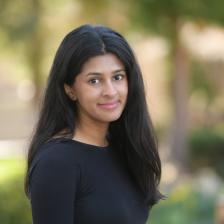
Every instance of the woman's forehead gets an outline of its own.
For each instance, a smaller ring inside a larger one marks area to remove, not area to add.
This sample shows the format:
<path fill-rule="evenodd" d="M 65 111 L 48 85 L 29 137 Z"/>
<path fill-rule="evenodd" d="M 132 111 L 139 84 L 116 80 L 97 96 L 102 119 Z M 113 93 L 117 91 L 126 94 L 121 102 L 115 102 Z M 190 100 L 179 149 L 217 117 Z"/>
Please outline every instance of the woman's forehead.
<path fill-rule="evenodd" d="M 124 66 L 120 59 L 115 55 L 110 53 L 108 53 L 106 54 L 93 57 L 92 57 L 85 62 L 82 67 L 82 73 L 102 73 L 105 71 L 115 72 L 119 70 L 124 70 Z"/>

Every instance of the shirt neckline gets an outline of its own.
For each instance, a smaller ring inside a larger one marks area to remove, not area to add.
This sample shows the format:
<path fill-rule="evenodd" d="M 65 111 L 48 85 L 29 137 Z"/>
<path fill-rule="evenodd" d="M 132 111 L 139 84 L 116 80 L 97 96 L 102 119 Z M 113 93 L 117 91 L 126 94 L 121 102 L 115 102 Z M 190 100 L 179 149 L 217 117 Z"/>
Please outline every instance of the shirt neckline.
<path fill-rule="evenodd" d="M 112 148 L 111 147 L 110 142 L 109 145 L 105 146 L 101 146 L 95 145 L 88 143 L 82 142 L 78 140 L 73 139 L 64 137 L 63 137 L 60 139 L 66 140 L 72 143 L 79 144 L 77 145 L 88 147 L 90 149 L 91 147 L 91 151 L 111 151 Z"/>

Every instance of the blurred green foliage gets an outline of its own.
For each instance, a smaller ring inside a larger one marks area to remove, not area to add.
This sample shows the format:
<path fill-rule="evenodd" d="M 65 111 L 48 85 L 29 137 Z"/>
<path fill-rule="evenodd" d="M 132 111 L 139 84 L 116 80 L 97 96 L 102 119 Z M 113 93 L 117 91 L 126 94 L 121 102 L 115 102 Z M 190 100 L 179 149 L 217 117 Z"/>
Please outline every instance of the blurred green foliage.
<path fill-rule="evenodd" d="M 208 73 L 208 69 L 203 67 L 203 64 L 192 60 L 191 66 L 190 81 L 190 88 L 191 92 L 201 90 L 203 93 L 209 101 L 210 102 L 212 102 L 217 95 L 219 90 L 212 80 L 207 77 L 209 76 L 205 73 Z"/>
<path fill-rule="evenodd" d="M 140 1 L 129 0 L 130 6 L 133 10 L 130 10 L 130 14 L 134 25 L 143 30 L 144 31 L 155 31 L 155 32 L 172 39 L 174 33 L 173 33 L 176 28 L 175 23 L 177 22 L 188 21 L 192 20 L 197 23 L 204 24 L 209 23 L 207 22 L 224 25 L 224 2 L 221 0 L 215 0 L 212 2 L 208 0 L 185 1 L 173 0 L 162 0 L 158 1 L 154 0 L 138 0 Z"/>
<path fill-rule="evenodd" d="M 220 126 L 220 127 L 217 126 L 216 128 L 212 128 L 208 127 L 198 129 L 194 131 L 190 134 L 190 141 L 189 139 L 190 144 L 191 166 L 193 170 L 194 170 L 203 166 L 209 166 L 216 170 L 217 173 L 223 177 L 224 177 L 224 162 L 223 164 L 224 158 L 224 127 Z"/>
<path fill-rule="evenodd" d="M 205 195 L 194 189 L 190 184 L 180 186 L 175 188 L 174 188 L 166 200 L 161 202 L 152 209 L 148 224 L 149 223 L 152 224 L 214 224 L 215 204 L 215 197 Z"/>
<path fill-rule="evenodd" d="M 38 20 L 37 15 L 35 12 L 35 7 L 37 7 L 37 0 L 31 0 L 33 1 L 25 0 L 20 0 L 16 1 L 10 0 L 0 0 L 1 7 L 0 8 L 0 29 L 4 31 L 7 35 L 9 39 L 11 44 L 17 41 L 23 40 L 28 37 L 34 32 L 37 21 Z"/>
<path fill-rule="evenodd" d="M 0 191 L 0 224 L 28 224 L 32 223 L 31 216 L 29 201 L 26 198 L 23 189 L 23 182 L 24 164 L 24 160 L 16 160 L 0 160 L 0 186 L 1 184 Z"/>

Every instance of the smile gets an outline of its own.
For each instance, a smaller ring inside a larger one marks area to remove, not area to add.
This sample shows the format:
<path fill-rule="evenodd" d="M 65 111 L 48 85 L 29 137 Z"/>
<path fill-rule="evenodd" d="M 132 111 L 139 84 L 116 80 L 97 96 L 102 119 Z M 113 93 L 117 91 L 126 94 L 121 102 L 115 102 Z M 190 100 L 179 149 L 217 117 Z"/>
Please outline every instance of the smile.
<path fill-rule="evenodd" d="M 117 107 L 119 103 L 118 101 L 114 102 L 102 104 L 100 104 L 98 105 L 102 108 L 109 109 L 113 109 Z"/>

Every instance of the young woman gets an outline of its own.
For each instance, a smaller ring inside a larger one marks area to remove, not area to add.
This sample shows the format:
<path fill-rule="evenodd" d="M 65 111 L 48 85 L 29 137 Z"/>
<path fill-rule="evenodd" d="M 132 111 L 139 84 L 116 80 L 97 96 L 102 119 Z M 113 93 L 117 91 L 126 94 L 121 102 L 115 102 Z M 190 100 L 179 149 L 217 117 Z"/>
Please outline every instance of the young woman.
<path fill-rule="evenodd" d="M 105 26 L 95 26 L 86 24 L 72 31 L 63 40 L 57 52 L 50 72 L 42 108 L 37 126 L 29 148 L 27 170 L 25 181 L 25 191 L 27 196 L 31 201 L 33 224 L 144 224 L 148 218 L 151 207 L 164 197 L 158 190 L 161 174 L 161 163 L 157 149 L 157 145 L 150 117 L 147 108 L 142 75 L 132 50 L 127 42 L 120 34 Z"/>

